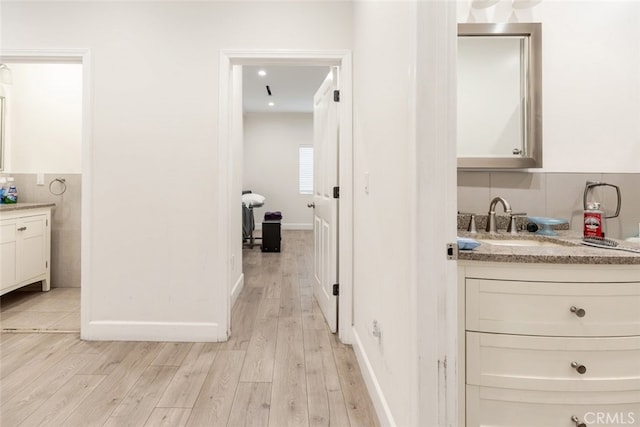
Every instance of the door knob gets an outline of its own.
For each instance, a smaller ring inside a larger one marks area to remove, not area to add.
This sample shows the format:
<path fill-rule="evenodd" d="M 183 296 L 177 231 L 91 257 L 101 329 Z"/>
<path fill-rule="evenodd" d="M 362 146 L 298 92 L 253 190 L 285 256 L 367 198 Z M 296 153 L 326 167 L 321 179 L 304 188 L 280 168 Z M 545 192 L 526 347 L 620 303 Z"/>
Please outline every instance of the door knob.
<path fill-rule="evenodd" d="M 307 207 L 311 208 L 315 208 L 315 203 L 313 202 L 310 203 L 309 204 L 308 202 Z"/>

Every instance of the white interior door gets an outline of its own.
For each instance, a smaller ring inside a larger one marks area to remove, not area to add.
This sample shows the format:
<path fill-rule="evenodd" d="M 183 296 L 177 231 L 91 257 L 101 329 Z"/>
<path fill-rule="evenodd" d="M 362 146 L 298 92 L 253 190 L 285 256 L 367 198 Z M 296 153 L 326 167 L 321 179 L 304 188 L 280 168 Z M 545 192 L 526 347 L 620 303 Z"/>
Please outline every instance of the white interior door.
<path fill-rule="evenodd" d="M 314 295 L 325 317 L 331 331 L 335 333 L 337 329 L 337 312 L 338 297 L 333 295 L 333 286 L 338 283 L 338 232 L 338 199 L 334 197 L 334 187 L 338 187 L 338 125 L 337 104 L 334 100 L 334 92 L 337 88 L 337 67 L 332 69 L 314 96 L 314 242 Z"/>

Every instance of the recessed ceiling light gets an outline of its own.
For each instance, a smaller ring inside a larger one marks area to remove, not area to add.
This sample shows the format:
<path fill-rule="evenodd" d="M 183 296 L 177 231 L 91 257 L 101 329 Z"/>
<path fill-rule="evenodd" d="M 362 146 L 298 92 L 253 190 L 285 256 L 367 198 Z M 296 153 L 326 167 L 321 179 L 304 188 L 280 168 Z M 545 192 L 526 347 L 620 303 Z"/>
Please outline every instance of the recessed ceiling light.
<path fill-rule="evenodd" d="M 274 102 L 270 102 L 267 104 L 271 107 L 272 107 L 276 104 Z"/>
<path fill-rule="evenodd" d="M 266 76 L 266 74 L 267 74 L 265 70 L 259 70 L 258 73 L 259 76 Z"/>

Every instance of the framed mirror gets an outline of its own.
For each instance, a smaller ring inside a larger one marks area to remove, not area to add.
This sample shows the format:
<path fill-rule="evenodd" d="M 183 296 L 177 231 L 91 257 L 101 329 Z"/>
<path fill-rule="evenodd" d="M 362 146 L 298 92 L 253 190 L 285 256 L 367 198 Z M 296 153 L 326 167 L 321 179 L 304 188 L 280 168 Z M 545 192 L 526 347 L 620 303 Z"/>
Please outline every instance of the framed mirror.
<path fill-rule="evenodd" d="M 5 125 L 5 97 L 0 96 L 0 171 L 4 171 L 4 143 L 5 131 L 4 133 Z"/>
<path fill-rule="evenodd" d="M 505 24 L 458 24 L 458 97 L 457 152 L 459 168 L 489 168 L 493 169 L 514 168 L 542 168 L 541 23 L 509 23 Z"/>

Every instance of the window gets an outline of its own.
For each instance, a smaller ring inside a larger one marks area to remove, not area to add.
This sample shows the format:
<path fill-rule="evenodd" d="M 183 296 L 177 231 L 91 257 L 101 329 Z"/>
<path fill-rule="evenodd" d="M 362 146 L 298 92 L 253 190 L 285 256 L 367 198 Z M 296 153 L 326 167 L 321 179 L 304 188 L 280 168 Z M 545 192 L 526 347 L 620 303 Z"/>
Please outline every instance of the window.
<path fill-rule="evenodd" d="M 313 194 L 313 147 L 309 145 L 301 145 L 299 148 L 299 190 L 300 194 Z"/>

